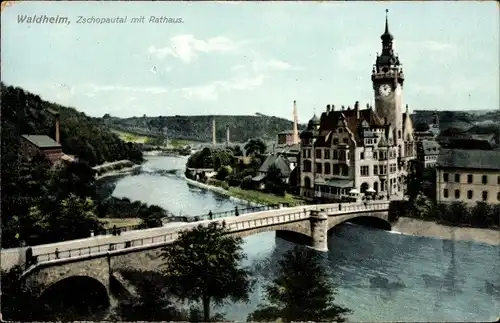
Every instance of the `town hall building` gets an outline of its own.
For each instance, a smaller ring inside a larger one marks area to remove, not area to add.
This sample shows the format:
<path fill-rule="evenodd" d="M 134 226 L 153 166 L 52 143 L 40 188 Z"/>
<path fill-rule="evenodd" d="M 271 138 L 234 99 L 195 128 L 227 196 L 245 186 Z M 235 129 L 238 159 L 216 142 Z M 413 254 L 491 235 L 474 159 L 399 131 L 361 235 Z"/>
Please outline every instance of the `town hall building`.
<path fill-rule="evenodd" d="M 330 201 L 340 200 L 347 197 L 361 198 L 367 196 L 379 199 L 388 198 L 402 198 L 405 192 L 407 175 L 410 170 L 410 160 L 415 158 L 415 143 L 413 126 L 407 104 L 404 112 L 402 98 L 403 84 L 405 79 L 400 61 L 393 49 L 393 36 L 389 31 L 388 20 L 386 15 L 385 31 L 382 35 L 382 52 L 376 58 L 371 77 L 374 93 L 375 108 L 368 104 L 363 109 L 357 101 L 352 108 L 342 106 L 340 109 L 328 104 L 319 119 L 315 114 L 309 122 L 307 129 L 300 134 L 300 192 L 302 196 L 311 199 Z"/>

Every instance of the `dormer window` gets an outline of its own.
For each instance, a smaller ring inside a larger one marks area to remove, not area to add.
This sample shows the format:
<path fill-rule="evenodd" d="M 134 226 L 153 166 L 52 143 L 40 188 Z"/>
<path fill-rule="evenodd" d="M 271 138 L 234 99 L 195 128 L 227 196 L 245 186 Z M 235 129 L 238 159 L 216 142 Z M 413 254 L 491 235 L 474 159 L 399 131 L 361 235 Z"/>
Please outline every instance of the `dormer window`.
<path fill-rule="evenodd" d="M 343 133 L 343 128 L 338 128 L 338 133 Z"/>

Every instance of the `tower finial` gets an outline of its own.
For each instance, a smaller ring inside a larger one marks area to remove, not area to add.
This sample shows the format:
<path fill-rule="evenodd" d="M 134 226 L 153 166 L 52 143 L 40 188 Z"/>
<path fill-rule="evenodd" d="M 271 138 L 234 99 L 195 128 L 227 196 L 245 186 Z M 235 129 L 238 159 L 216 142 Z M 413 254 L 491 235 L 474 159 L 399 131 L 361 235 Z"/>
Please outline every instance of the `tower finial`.
<path fill-rule="evenodd" d="M 388 14 L 389 10 L 388 9 L 384 10 L 386 11 L 386 16 L 385 29 L 385 33 L 387 34 L 389 33 L 388 20 Z"/>
<path fill-rule="evenodd" d="M 389 10 L 387 9 L 386 10 L 385 30 L 384 33 L 381 37 L 381 39 L 385 42 L 389 41 L 389 42 L 393 40 L 393 36 L 391 35 L 389 31 L 388 18 L 388 14 Z"/>

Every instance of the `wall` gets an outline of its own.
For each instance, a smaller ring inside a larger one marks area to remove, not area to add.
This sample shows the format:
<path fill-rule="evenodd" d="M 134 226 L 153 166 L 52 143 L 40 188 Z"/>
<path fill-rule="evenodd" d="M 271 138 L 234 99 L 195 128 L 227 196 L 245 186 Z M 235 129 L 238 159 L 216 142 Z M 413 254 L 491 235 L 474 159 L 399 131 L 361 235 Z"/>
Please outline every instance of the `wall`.
<path fill-rule="evenodd" d="M 462 201 L 472 205 L 479 201 L 483 201 L 482 196 L 482 191 L 487 191 L 488 193 L 487 203 L 495 204 L 500 203 L 500 178 L 500 171 L 462 169 L 442 168 L 438 168 L 436 174 L 436 186 L 437 194 L 436 194 L 438 202 L 449 202 Z M 482 176 L 487 175 L 488 184 L 482 184 Z M 468 174 L 474 175 L 472 183 L 468 183 Z M 455 182 L 455 174 L 460 174 L 460 182 Z M 460 198 L 455 198 L 455 190 L 460 190 Z M 473 193 L 472 199 L 468 198 L 467 193 L 470 189 Z M 448 173 L 448 182 L 444 182 L 444 174 Z M 448 198 L 444 197 L 444 190 L 448 188 Z"/>

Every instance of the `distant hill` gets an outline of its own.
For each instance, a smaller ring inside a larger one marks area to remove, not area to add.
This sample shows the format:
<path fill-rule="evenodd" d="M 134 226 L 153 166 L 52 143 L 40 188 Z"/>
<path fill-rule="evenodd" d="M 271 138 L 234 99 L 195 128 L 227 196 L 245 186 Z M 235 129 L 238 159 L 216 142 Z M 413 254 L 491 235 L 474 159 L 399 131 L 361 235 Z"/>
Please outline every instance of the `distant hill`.
<path fill-rule="evenodd" d="M 228 115 L 174 116 L 148 117 L 148 116 L 125 118 L 119 118 L 106 115 L 99 119 L 110 128 L 142 135 L 158 136 L 162 129 L 168 138 L 173 139 L 180 139 L 207 142 L 212 141 L 212 123 L 215 118 L 216 126 L 216 137 L 218 142 L 225 142 L 226 138 L 226 127 L 229 126 L 230 130 L 230 142 L 245 142 L 250 139 L 258 137 L 267 140 L 275 140 L 277 133 L 282 131 L 291 130 L 293 126 L 293 122 L 289 120 L 272 116 L 260 115 Z M 299 125 L 299 129 L 305 129 L 305 125 Z"/>
<path fill-rule="evenodd" d="M 443 130 L 449 128 L 457 128 L 467 130 L 477 126 L 492 125 L 500 127 L 500 110 L 491 110 L 487 112 L 483 110 L 481 114 L 461 111 L 437 111 L 439 119 L 440 127 Z M 414 125 L 418 127 L 418 125 L 428 125 L 432 123 L 435 111 L 427 110 L 416 110 L 412 117 Z"/>

